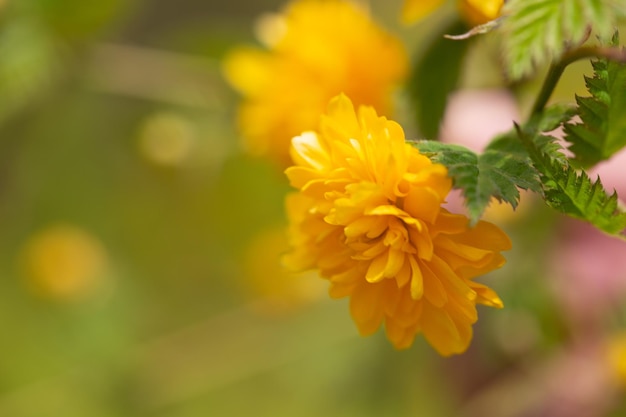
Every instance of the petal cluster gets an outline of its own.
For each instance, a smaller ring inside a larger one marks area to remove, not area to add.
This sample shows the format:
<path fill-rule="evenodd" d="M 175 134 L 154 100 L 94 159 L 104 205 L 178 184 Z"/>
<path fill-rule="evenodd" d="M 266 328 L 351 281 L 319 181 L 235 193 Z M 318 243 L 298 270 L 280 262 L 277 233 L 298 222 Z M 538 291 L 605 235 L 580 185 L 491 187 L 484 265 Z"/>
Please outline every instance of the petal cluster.
<path fill-rule="evenodd" d="M 285 167 L 290 164 L 289 149 L 291 138 L 305 130 L 314 129 L 330 98 L 342 92 L 348 94 L 358 104 L 366 104 L 386 114 L 391 111 L 391 97 L 396 87 L 404 80 L 408 67 L 408 59 L 403 44 L 372 21 L 367 13 L 352 2 L 336 0 L 300 0 L 290 3 L 282 14 L 263 20 L 262 31 L 268 44 L 266 49 L 243 47 L 233 51 L 224 62 L 226 78 L 244 97 L 239 113 L 239 127 L 249 151 L 255 154 L 272 157 Z"/>
<path fill-rule="evenodd" d="M 330 296 L 335 297 L 350 297 L 351 314 L 361 334 L 372 334 L 384 323 L 388 338 L 396 348 L 408 348 L 419 332 L 443 355 L 464 352 L 472 338 L 472 324 L 477 320 L 476 303 L 501 308 L 502 302 L 490 288 L 475 282 L 473 278 L 503 265 L 505 261 L 500 251 L 510 249 L 510 242 L 505 233 L 491 223 L 481 222 L 471 229 L 465 216 L 450 213 L 442 207 L 452 185 L 445 166 L 433 163 L 414 147 L 406 143 L 403 130 L 397 123 L 378 116 L 374 108 L 362 106 L 356 111 L 351 101 L 343 94 L 332 99 L 317 132 L 307 132 L 293 139 L 292 154 L 295 165 L 285 170 L 290 182 L 298 191 L 289 196 L 287 203 L 292 251 L 284 258 L 287 266 L 300 270 L 315 268 L 330 282 Z"/>

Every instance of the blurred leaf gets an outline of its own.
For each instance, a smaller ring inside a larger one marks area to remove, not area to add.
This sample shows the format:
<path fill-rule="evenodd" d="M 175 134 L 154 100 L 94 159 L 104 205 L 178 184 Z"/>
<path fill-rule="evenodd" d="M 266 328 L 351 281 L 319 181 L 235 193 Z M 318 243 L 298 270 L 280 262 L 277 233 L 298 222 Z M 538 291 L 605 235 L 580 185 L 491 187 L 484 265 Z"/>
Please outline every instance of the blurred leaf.
<path fill-rule="evenodd" d="M 434 161 L 445 165 L 454 181 L 454 187 L 462 190 L 472 223 L 476 222 L 494 197 L 516 208 L 520 197 L 518 188 L 539 191 L 540 189 L 537 173 L 530 163 L 528 156 L 518 140 L 511 134 L 506 134 L 496 139 L 479 155 L 462 146 L 430 141 L 423 141 L 417 142 L 417 147 Z"/>
<path fill-rule="evenodd" d="M 4 24 L 0 29 L 0 54 L 3 58 L 0 62 L 0 122 L 25 106 L 35 97 L 49 86 L 57 74 L 58 66 L 58 52 L 53 42 L 45 30 L 36 20 L 25 17 L 15 17 Z"/>
<path fill-rule="evenodd" d="M 509 76 L 514 80 L 529 75 L 536 66 L 541 66 L 552 60 L 558 60 L 568 48 L 585 40 L 591 27 L 599 37 L 610 37 L 618 16 L 626 16 L 626 10 L 622 1 L 604 0 L 509 0 L 505 5 L 503 12 L 507 17 L 502 24 L 504 35 L 503 47 L 505 62 Z"/>
<path fill-rule="evenodd" d="M 69 40 L 80 40 L 97 32 L 110 23 L 132 2 L 128 0 L 111 0 L 92 2 L 87 6 L 84 1 L 78 0 L 36 0 L 39 7 L 42 18 L 51 29 L 59 35 Z"/>
<path fill-rule="evenodd" d="M 416 116 L 418 128 L 425 138 L 433 139 L 437 138 L 441 121 L 443 117 L 449 93 L 456 88 L 462 68 L 462 62 L 469 45 L 468 41 L 455 41 L 439 36 L 435 42 L 431 45 L 414 69 L 408 85 L 408 92 L 417 109 Z M 467 29 L 464 23 L 457 21 L 443 30 L 441 35 L 451 33 L 463 33 Z"/>
<path fill-rule="evenodd" d="M 601 59 L 592 62 L 594 73 L 593 78 L 585 77 L 586 84 L 591 96 L 585 97 L 575 96 L 578 104 L 578 112 L 581 122 L 565 124 L 566 140 L 572 143 L 570 149 L 575 155 L 576 159 L 584 166 L 590 166 L 607 159 L 626 145 L 626 88 L 626 64 Z M 618 41 L 618 37 L 616 33 L 612 43 L 615 47 Z"/>

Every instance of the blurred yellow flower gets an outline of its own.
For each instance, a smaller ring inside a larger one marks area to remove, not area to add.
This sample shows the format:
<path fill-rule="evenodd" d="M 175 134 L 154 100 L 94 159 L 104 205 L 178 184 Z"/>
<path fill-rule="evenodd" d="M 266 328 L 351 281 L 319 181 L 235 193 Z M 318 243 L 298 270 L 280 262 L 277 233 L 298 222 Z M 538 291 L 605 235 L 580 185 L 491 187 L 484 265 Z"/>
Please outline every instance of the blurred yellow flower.
<path fill-rule="evenodd" d="M 408 348 L 420 331 L 440 354 L 447 355 L 463 352 L 472 338 L 472 325 L 477 319 L 476 303 L 501 308 L 500 298 L 487 286 L 474 282 L 473 278 L 503 265 L 505 260 L 499 251 L 510 249 L 510 241 L 504 232 L 491 223 L 481 221 L 473 228 L 469 228 L 467 217 L 449 212 L 441 207 L 452 185 L 445 166 L 433 163 L 415 148 L 405 142 L 404 132 L 398 124 L 378 116 L 373 107 L 361 106 L 357 114 L 350 100 L 343 94 L 331 100 L 319 127 L 319 133 L 307 132 L 293 139 L 292 156 L 296 165 L 285 170 L 292 185 L 300 191 L 288 197 L 287 203 L 292 251 L 285 256 L 285 265 L 298 270 L 316 268 L 330 283 L 330 296 L 335 297 L 349 296 L 351 313 L 361 334 L 372 334 L 384 323 L 388 338 L 396 348 Z"/>
<path fill-rule="evenodd" d="M 291 138 L 305 130 L 314 128 L 329 99 L 342 92 L 350 95 L 356 103 L 369 105 L 384 113 L 391 112 L 393 89 L 403 80 L 408 68 L 408 58 L 401 42 L 374 23 L 366 12 L 351 2 L 335 0 L 300 0 L 290 3 L 283 14 L 262 20 L 261 36 L 268 44 L 268 51 L 250 47 L 242 47 L 233 51 L 224 61 L 225 77 L 244 97 L 238 116 L 238 124 L 249 151 L 257 155 L 270 156 L 284 166 L 290 165 L 289 146 Z"/>
<path fill-rule="evenodd" d="M 612 336 L 609 340 L 607 346 L 607 356 L 609 368 L 616 380 L 621 386 L 626 387 L 626 332 L 622 332 Z"/>
<path fill-rule="evenodd" d="M 458 9 L 465 21 L 472 26 L 477 26 L 495 19 L 499 16 L 504 0 L 457 0 Z M 446 0 L 405 0 L 402 13 L 402 18 L 405 23 L 412 23 L 425 17 L 444 4 Z"/>
<path fill-rule="evenodd" d="M 48 228 L 31 237 L 27 242 L 22 253 L 22 261 L 26 276 L 31 287 L 35 292 L 43 297 L 63 301 L 67 301 L 79 299 L 92 295 L 95 290 L 101 286 L 103 277 L 106 271 L 107 261 L 106 253 L 100 242 L 92 235 L 80 228 L 69 225 L 56 225 Z"/>

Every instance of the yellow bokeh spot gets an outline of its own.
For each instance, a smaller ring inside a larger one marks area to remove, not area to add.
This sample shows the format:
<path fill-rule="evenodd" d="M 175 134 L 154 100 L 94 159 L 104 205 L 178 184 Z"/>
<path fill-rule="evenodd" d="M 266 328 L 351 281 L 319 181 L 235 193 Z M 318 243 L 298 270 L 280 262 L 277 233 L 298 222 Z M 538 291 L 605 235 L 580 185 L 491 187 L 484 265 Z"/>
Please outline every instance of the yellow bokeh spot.
<path fill-rule="evenodd" d="M 188 157 L 193 147 L 195 137 L 193 129 L 189 121 L 178 115 L 173 113 L 158 113 L 147 119 L 141 129 L 139 139 L 139 147 L 142 154 L 151 161 L 159 165 L 170 166 L 176 166 L 182 164 Z"/>
<path fill-rule="evenodd" d="M 46 229 L 31 237 L 27 242 L 22 252 L 22 260 L 26 279 L 31 289 L 37 294 L 46 298 L 61 300 L 66 300 L 82 299 L 93 294 L 101 287 L 108 263 L 106 253 L 102 245 L 94 236 L 79 228 L 68 225 L 56 225 Z"/>

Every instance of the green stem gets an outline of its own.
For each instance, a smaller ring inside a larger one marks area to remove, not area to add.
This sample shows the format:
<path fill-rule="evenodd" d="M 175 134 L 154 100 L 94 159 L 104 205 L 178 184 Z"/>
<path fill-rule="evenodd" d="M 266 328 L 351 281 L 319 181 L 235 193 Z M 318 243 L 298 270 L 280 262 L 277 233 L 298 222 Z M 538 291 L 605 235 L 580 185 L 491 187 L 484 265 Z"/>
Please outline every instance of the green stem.
<path fill-rule="evenodd" d="M 564 54 L 561 60 L 551 65 L 547 74 L 540 92 L 532 108 L 531 116 L 535 116 L 542 112 L 553 92 L 566 67 L 570 64 L 578 60 L 592 57 L 603 58 L 620 62 L 626 63 L 626 50 L 619 48 L 595 47 L 581 47 Z"/>

